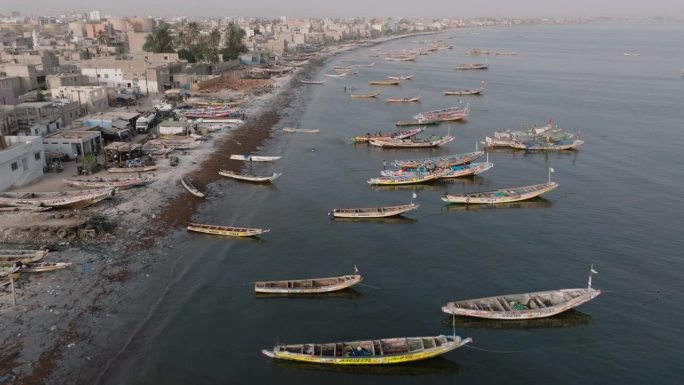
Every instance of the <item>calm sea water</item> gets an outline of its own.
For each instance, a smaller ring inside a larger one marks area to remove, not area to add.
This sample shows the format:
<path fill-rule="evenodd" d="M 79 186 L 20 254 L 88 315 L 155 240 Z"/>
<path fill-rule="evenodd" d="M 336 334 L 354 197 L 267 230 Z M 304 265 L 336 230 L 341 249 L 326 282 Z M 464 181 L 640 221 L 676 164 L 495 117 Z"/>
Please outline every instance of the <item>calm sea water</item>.
<path fill-rule="evenodd" d="M 261 153 L 284 156 L 277 164 L 254 166 L 254 173 L 283 172 L 273 186 L 257 186 L 222 180 L 211 187 L 214 196 L 196 216 L 199 222 L 272 228 L 260 241 L 229 240 L 180 232 L 173 253 L 182 257 L 171 288 L 133 346 L 113 365 L 107 384 L 265 384 L 269 383 L 476 384 L 527 383 L 673 384 L 682 381 L 683 258 L 684 183 L 683 136 L 684 80 L 679 73 L 684 65 L 684 25 L 643 24 L 619 25 L 549 26 L 450 32 L 440 35 L 456 48 L 420 58 L 416 63 L 392 63 L 369 57 L 368 48 L 345 54 L 329 62 L 316 77 L 349 60 L 378 63 L 373 68 L 361 68 L 359 76 L 329 80 L 325 86 L 310 86 L 305 95 L 306 103 L 286 111 L 281 126 L 321 129 L 321 135 L 275 133 Z M 591 262 L 599 272 L 593 283 L 605 293 L 572 313 L 547 320 L 511 323 L 458 320 L 457 334 L 474 338 L 474 348 L 462 348 L 435 360 L 395 367 L 343 369 L 278 362 L 262 356 L 259 351 L 280 342 L 328 342 L 369 338 L 450 334 L 453 328 L 440 307 L 448 301 L 492 295 L 585 286 Z M 417 188 L 419 208 L 401 220 L 365 223 L 331 222 L 326 213 L 335 207 L 362 207 L 409 203 L 413 189 L 370 189 L 365 180 L 378 174 L 383 160 L 466 152 L 497 129 L 544 123 L 550 118 L 567 131 L 579 131 L 587 141 L 579 151 L 547 154 L 499 151 L 489 154 L 496 167 L 476 178 Z M 427 133 L 452 134 L 457 139 L 440 150 L 385 150 L 350 144 L 351 135 L 392 128 L 394 123 L 421 111 L 454 105 L 460 98 L 441 96 L 444 89 L 475 88 L 482 79 L 488 82 L 484 97 L 461 97 L 474 110 L 467 122 L 430 128 Z M 316 277 L 351 273 L 356 264 L 364 275 L 366 285 L 345 294 L 313 298 L 256 298 L 250 282 L 258 280 Z M 439 198 L 444 192 L 461 192 L 545 182 L 549 165 L 561 187 L 532 203 L 476 210 L 445 207 Z M 369 90 L 368 81 L 409 72 L 417 76 L 400 87 L 379 88 L 383 94 L 379 100 L 350 100 L 343 87 Z M 489 71 L 455 72 L 456 64 L 486 60 L 463 54 L 473 48 L 519 52 L 519 56 L 489 56 Z M 386 105 L 384 97 L 422 95 L 422 104 Z M 381 45 L 383 50 L 418 47 L 410 38 Z M 622 52 L 639 52 L 641 57 L 625 57 Z"/>

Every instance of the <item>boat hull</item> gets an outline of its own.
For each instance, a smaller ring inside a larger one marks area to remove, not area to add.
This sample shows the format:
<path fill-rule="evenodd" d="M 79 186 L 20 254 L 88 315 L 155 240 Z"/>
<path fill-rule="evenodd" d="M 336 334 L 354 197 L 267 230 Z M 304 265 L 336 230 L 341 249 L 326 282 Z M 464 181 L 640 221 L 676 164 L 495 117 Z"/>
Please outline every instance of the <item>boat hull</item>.
<path fill-rule="evenodd" d="M 311 281 L 319 280 L 334 279 L 338 278 L 342 279 L 340 283 L 325 286 L 308 288 L 304 287 L 294 287 L 290 288 L 274 287 L 269 287 L 263 284 L 268 282 L 259 282 L 255 284 L 255 292 L 258 293 L 281 294 L 319 294 L 333 292 L 343 290 L 353 286 L 359 283 L 363 280 L 361 275 L 348 276 L 350 279 L 343 279 L 346 277 L 326 278 L 311 279 Z M 303 280 L 295 280 L 299 282 Z M 284 283 L 288 281 L 280 281 Z"/>
<path fill-rule="evenodd" d="M 558 184 L 554 182 L 546 183 L 546 187 L 540 188 L 530 192 L 506 196 L 490 196 L 480 197 L 469 195 L 471 194 L 455 195 L 447 194 L 442 197 L 442 200 L 449 203 L 476 204 L 482 204 L 505 203 L 520 201 L 530 199 L 539 196 L 556 188 Z"/>
<path fill-rule="evenodd" d="M 218 226 L 214 226 L 210 227 L 199 226 L 195 224 L 191 224 L 186 227 L 190 231 L 203 233 L 208 234 L 227 236 L 238 237 L 252 237 L 266 233 L 270 231 L 270 229 L 246 228 L 222 228 Z"/>
<path fill-rule="evenodd" d="M 405 206 L 385 207 L 356 209 L 335 209 L 331 214 L 332 217 L 337 218 L 384 218 L 403 214 L 403 213 L 417 209 L 419 205 L 413 203 Z M 359 212 L 352 212 L 352 210 L 355 210 Z"/>

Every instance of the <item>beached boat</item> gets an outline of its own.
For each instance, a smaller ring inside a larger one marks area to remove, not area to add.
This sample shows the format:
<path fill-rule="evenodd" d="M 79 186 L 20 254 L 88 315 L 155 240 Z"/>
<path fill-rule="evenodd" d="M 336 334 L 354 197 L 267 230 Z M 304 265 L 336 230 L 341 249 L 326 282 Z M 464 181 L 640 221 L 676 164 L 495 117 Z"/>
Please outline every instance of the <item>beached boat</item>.
<path fill-rule="evenodd" d="M 195 148 L 201 145 L 203 142 L 192 137 L 187 138 L 189 139 L 160 139 L 150 140 L 145 143 L 145 146 L 161 148 L 165 149 L 182 150 L 190 150 Z"/>
<path fill-rule="evenodd" d="M 318 129 L 301 129 L 288 127 L 284 127 L 282 130 L 285 132 L 290 133 L 320 133 L 320 130 Z"/>
<path fill-rule="evenodd" d="M 107 172 L 112 173 L 134 173 L 147 172 L 154 171 L 158 168 L 155 166 L 141 166 L 137 167 L 130 167 L 118 168 L 114 167 L 107 169 Z"/>
<path fill-rule="evenodd" d="M 321 81 L 307 80 L 300 80 L 299 82 L 303 84 L 320 85 L 322 85 L 326 83 L 325 81 Z"/>
<path fill-rule="evenodd" d="M 187 179 L 183 177 L 180 180 L 183 187 L 189 192 L 193 195 L 200 198 L 204 198 L 206 196 L 201 192 Z"/>
<path fill-rule="evenodd" d="M 364 208 L 334 209 L 329 215 L 335 218 L 384 218 L 398 215 L 417 209 L 419 205 L 412 203 L 406 205 Z"/>
<path fill-rule="evenodd" d="M 434 165 L 437 167 L 449 167 L 469 163 L 479 158 L 484 155 L 484 151 L 476 151 L 470 153 L 458 154 L 436 157 L 412 159 L 397 160 L 393 160 L 392 164 L 398 167 L 416 167 L 424 165 Z"/>
<path fill-rule="evenodd" d="M 415 96 L 417 97 L 408 97 L 397 99 L 392 98 L 386 99 L 387 104 L 388 103 L 404 103 L 415 102 L 419 102 L 421 98 L 420 96 Z"/>
<path fill-rule="evenodd" d="M 133 177 L 111 178 L 92 177 L 88 178 L 67 178 L 62 180 L 68 185 L 76 187 L 93 188 L 110 188 L 125 189 L 139 186 L 143 186 L 152 182 L 154 180 L 138 176 Z"/>
<path fill-rule="evenodd" d="M 489 68 L 489 64 L 485 63 L 472 63 L 468 64 L 461 64 L 454 68 L 457 70 L 484 70 Z"/>
<path fill-rule="evenodd" d="M 74 209 L 86 207 L 111 197 L 115 195 L 115 189 L 108 188 L 106 189 L 83 190 L 75 191 L 53 192 L 6 192 L 0 193 L 0 206 L 28 206 L 51 207 L 54 209 Z"/>
<path fill-rule="evenodd" d="M 428 172 L 420 174 L 405 176 L 384 176 L 373 178 L 368 179 L 367 183 L 371 185 L 388 186 L 406 185 L 422 183 L 435 180 L 439 178 L 443 174 L 440 172 Z"/>
<path fill-rule="evenodd" d="M 274 173 L 269 176 L 260 176 L 240 174 L 227 170 L 220 170 L 218 173 L 219 175 L 235 179 L 251 182 L 261 183 L 266 182 L 271 182 L 275 180 L 283 174 L 279 173 Z"/>
<path fill-rule="evenodd" d="M 399 80 L 397 81 L 405 80 L 409 80 L 413 79 L 414 75 L 401 75 L 397 76 L 388 76 L 388 79 L 391 80 Z"/>
<path fill-rule="evenodd" d="M 73 265 L 68 262 L 41 262 L 39 263 L 31 263 L 23 265 L 19 270 L 19 272 L 26 273 L 39 273 L 52 271 L 65 269 L 67 267 Z"/>
<path fill-rule="evenodd" d="M 254 162 L 272 162 L 281 159 L 281 157 L 279 156 L 269 156 L 249 155 L 243 155 L 233 154 L 229 159 L 236 160 Z"/>
<path fill-rule="evenodd" d="M 409 138 L 418 134 L 426 130 L 423 127 L 404 131 L 396 132 L 387 132 L 385 133 L 381 132 L 373 134 L 368 133 L 365 135 L 360 135 L 353 138 L 354 142 L 364 143 L 368 143 L 372 140 L 381 140 L 400 139 L 404 139 Z"/>
<path fill-rule="evenodd" d="M 275 281 L 263 281 L 255 282 L 254 288 L 256 293 L 297 294 L 312 294 L 333 292 L 343 290 L 362 282 L 362 278 L 355 266 L 355 274 L 335 277 L 285 280 Z"/>
<path fill-rule="evenodd" d="M 190 231 L 218 235 L 238 237 L 252 237 L 269 232 L 270 232 L 270 229 L 253 228 L 248 228 L 224 226 L 191 223 L 186 227 Z"/>
<path fill-rule="evenodd" d="M 462 96 L 477 95 L 481 95 L 484 90 L 486 85 L 485 81 L 481 81 L 481 83 L 480 87 L 474 89 L 462 90 L 448 91 L 444 91 L 444 95 L 447 96 Z"/>
<path fill-rule="evenodd" d="M 369 84 L 372 85 L 400 85 L 400 81 L 398 80 L 382 80 L 380 81 L 369 81 Z"/>
<path fill-rule="evenodd" d="M 438 147 L 448 143 L 455 139 L 453 136 L 448 135 L 442 137 L 420 138 L 396 139 L 372 139 L 368 142 L 372 145 L 383 148 L 425 148 Z"/>
<path fill-rule="evenodd" d="M 395 126 L 399 127 L 403 127 L 423 125 L 437 125 L 439 122 L 435 120 L 419 119 L 415 119 L 417 120 L 409 120 L 399 121 L 395 123 Z"/>
<path fill-rule="evenodd" d="M 0 266 L 5 265 L 13 265 L 17 263 L 26 264 L 39 261 L 43 258 L 48 254 L 48 250 L 0 250 Z"/>
<path fill-rule="evenodd" d="M 558 187 L 558 183 L 549 181 L 548 183 L 501 189 L 488 191 L 459 194 L 446 194 L 442 196 L 442 200 L 449 203 L 478 204 L 482 204 L 503 203 L 519 201 L 530 199 L 536 197 L 553 190 Z"/>
<path fill-rule="evenodd" d="M 391 338 L 371 340 L 363 340 L 348 342 L 318 343 L 292 344 L 294 345 L 278 344 L 270 350 L 262 350 L 263 354 L 272 358 L 313 363 L 343 365 L 374 365 L 397 364 L 427 359 L 441 355 L 472 342 L 471 338 L 463 338 L 456 336 L 441 336 Z"/>
<path fill-rule="evenodd" d="M 378 92 L 374 92 L 376 93 L 358 94 L 350 94 L 350 97 L 355 99 L 368 98 L 376 98 L 376 97 L 381 94 Z"/>
<path fill-rule="evenodd" d="M 442 311 L 448 314 L 471 317 L 506 320 L 532 319 L 549 317 L 576 307 L 589 301 L 600 295 L 601 291 L 591 287 L 591 276 L 595 271 L 592 265 L 587 288 L 565 289 L 498 296 L 451 302 L 442 307 Z"/>

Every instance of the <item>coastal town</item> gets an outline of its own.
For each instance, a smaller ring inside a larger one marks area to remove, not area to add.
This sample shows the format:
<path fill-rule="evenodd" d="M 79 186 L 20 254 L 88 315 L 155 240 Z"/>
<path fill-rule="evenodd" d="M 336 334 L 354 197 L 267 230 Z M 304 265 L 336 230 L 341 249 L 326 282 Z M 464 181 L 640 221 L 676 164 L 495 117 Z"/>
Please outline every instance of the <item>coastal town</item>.
<path fill-rule="evenodd" d="M 345 173 L 345 182 L 395 199 L 398 192 L 411 201 L 340 208 L 331 203 L 329 222 L 370 224 L 411 223 L 423 187 L 447 204 L 440 213 L 496 207 L 549 208 L 552 202 L 539 197 L 559 188 L 552 175 L 585 141 L 576 128 L 567 131 L 541 112 L 530 126 L 511 119 L 508 128 L 490 126 L 473 135 L 467 151 L 457 133 L 472 115 L 487 115 L 488 107 L 481 102 L 503 77 L 486 76 L 498 63 L 512 63 L 523 55 L 508 46 L 465 46 L 451 34 L 466 30 L 475 37 L 483 31 L 602 22 L 604 18 L 292 18 L 115 16 L 97 10 L 34 16 L 0 9 L 0 321 L 0 384 L 60 383 L 62 377 L 99 382 L 143 328 L 117 319 L 121 310 L 151 316 L 157 304 L 136 304 L 135 297 L 149 290 L 164 295 L 175 282 L 177 260 L 165 259 L 183 245 L 168 241 L 179 233 L 258 243 L 272 235 L 269 223 L 254 227 L 228 221 L 198 223 L 199 212 L 206 216 L 209 204 L 224 198 L 226 182 L 273 194 L 288 174 L 280 169 L 284 151 L 270 140 L 303 142 L 300 152 L 312 157 L 322 151 L 326 127 L 301 125 L 293 111 L 318 89 L 336 89 L 353 112 L 407 108 L 388 131 L 384 120 L 354 127 L 350 140 L 333 142 L 350 153 L 362 153 L 382 168 L 377 175 L 362 174 L 368 170 L 358 166 L 353 177 Z M 326 343 L 280 344 L 261 350 L 261 358 L 323 364 L 395 364 L 431 358 L 471 344 L 474 339 L 456 336 L 456 317 L 518 321 L 555 316 L 593 300 L 602 292 L 592 286 L 593 260 L 580 268 L 590 270 L 587 286 L 467 299 L 459 296 L 442 307 L 451 334 Z M 312 296 L 333 292 L 361 296 L 350 287 L 365 284 L 355 259 L 350 274 L 327 278 L 247 281 L 257 296 Z M 529 182 L 485 189 L 475 176 L 495 168 L 489 154 L 506 159 L 501 163 L 537 162 Z M 418 87 L 422 80 L 416 64 L 429 58 L 438 63 L 421 74 L 448 73 L 451 80 Z M 121 345 L 102 346 L 108 328 L 132 337 Z M 617 60 L 637 60 L 640 53 L 618 52 Z M 460 146 L 459 151 L 435 152 L 449 146 Z M 239 186 L 230 193 L 244 194 Z M 82 371 L 82 365 L 98 363 Z"/>

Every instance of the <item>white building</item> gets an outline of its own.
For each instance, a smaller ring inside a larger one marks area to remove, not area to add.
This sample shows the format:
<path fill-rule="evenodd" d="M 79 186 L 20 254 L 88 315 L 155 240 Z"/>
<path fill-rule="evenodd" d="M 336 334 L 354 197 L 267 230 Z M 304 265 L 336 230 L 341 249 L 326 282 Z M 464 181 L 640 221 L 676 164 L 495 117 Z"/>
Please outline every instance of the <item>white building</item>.
<path fill-rule="evenodd" d="M 103 140 L 100 131 L 87 131 L 63 130 L 41 138 L 45 151 L 53 153 L 60 153 L 72 160 L 86 155 L 99 153 L 103 147 Z"/>
<path fill-rule="evenodd" d="M 41 137 L 37 136 L 0 136 L 0 191 L 4 191 L 12 187 L 20 186 L 28 184 L 43 175 L 43 168 L 45 164 L 45 153 Z"/>
<path fill-rule="evenodd" d="M 78 102 L 81 109 L 85 114 L 100 112 L 106 110 L 108 107 L 108 95 L 105 87 L 101 86 L 64 86 L 50 90 L 53 98 L 67 99 L 73 102 Z"/>

